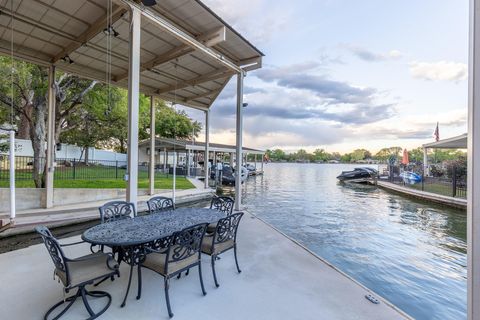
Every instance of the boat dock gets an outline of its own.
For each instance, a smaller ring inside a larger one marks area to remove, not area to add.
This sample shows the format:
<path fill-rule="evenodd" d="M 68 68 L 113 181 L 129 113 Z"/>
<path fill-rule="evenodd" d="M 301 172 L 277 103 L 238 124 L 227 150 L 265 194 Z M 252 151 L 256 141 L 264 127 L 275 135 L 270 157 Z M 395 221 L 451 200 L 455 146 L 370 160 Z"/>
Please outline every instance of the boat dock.
<path fill-rule="evenodd" d="M 414 189 L 403 186 L 389 182 L 380 180 L 376 180 L 375 183 L 378 186 L 387 190 L 392 191 L 399 193 L 417 198 L 422 200 L 426 200 L 445 205 L 461 209 L 467 209 L 467 200 L 465 199 L 446 196 L 429 192 Z"/>
<path fill-rule="evenodd" d="M 170 297 L 176 320 L 192 319 L 192 315 L 202 315 L 210 320 L 225 319 L 226 313 L 231 320 L 256 319 L 327 319 L 390 320 L 411 318 L 388 302 L 338 270 L 328 263 L 253 215 L 246 213 L 241 223 L 238 235 L 240 274 L 235 271 L 233 254 L 225 253 L 217 264 L 217 274 L 220 284 L 220 288 L 215 288 L 208 259 L 204 259 L 202 267 L 207 295 L 202 296 L 198 283 L 198 273 L 192 271 L 189 276 L 171 280 Z M 9 285 L 0 287 L 2 317 L 6 319 L 36 319 L 52 305 L 63 298 L 62 285 L 52 280 L 53 265 L 43 244 L 37 244 L 23 249 L 1 254 L 0 267 L 3 271 L 0 275 L 0 281 Z M 164 305 L 163 280 L 156 274 L 147 270 L 143 272 L 143 292 L 141 300 L 136 300 L 134 294 L 130 295 L 125 308 L 119 308 L 127 284 L 128 266 L 121 263 L 120 270 L 122 276 L 113 282 L 105 281 L 98 289 L 108 291 L 112 296 L 112 304 L 101 319 L 169 319 Z M 69 310 L 68 317 L 81 318 L 85 313 L 81 303 L 77 303 Z M 89 253 L 89 245 L 72 247 L 67 254 L 74 257 Z M 374 304 L 364 297 L 369 294 L 378 299 L 380 304 Z M 61 241 L 72 242 L 80 239 L 76 236 Z M 136 276 L 133 277 L 132 288 L 136 288 Z M 30 302 L 27 309 L 24 301 Z"/>

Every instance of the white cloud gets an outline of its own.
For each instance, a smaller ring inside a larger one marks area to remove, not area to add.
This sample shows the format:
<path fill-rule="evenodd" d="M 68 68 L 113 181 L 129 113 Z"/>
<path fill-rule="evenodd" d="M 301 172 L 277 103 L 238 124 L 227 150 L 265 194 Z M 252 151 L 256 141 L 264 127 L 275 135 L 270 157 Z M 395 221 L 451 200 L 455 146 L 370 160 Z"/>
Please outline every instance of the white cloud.
<path fill-rule="evenodd" d="M 365 61 L 370 62 L 377 62 L 389 60 L 394 60 L 402 58 L 403 54 L 398 50 L 391 50 L 386 53 L 377 53 L 363 47 L 350 44 L 341 44 L 340 46 L 345 48 L 358 58 Z"/>
<path fill-rule="evenodd" d="M 456 82 L 467 79 L 467 65 L 463 63 L 451 62 L 447 61 L 431 62 L 422 62 L 414 61 L 410 63 L 410 71 L 413 77 L 415 78 L 434 81 L 442 80 L 445 81 L 454 81 Z"/>

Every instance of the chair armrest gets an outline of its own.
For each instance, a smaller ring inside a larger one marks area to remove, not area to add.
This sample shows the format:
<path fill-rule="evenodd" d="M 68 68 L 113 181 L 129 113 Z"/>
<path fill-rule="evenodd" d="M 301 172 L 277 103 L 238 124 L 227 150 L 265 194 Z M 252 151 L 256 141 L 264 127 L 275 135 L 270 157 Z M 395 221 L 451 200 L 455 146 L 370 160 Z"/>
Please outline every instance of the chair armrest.
<path fill-rule="evenodd" d="M 80 242 L 68 243 L 64 244 L 60 244 L 61 247 L 72 246 L 72 245 L 76 245 L 81 244 L 86 242 L 84 241 L 78 241 Z"/>
<path fill-rule="evenodd" d="M 118 264 L 114 258 L 114 257 L 112 253 L 102 253 L 103 257 L 104 255 L 106 259 L 106 264 L 109 269 L 114 270 L 118 269 Z M 90 260 L 98 259 L 100 255 L 94 254 L 90 254 L 90 255 L 74 259 L 71 259 L 65 258 L 66 262 L 71 263 L 82 262 Z M 114 265 L 110 265 L 113 260 L 115 263 Z"/>
<path fill-rule="evenodd" d="M 166 254 L 168 250 L 168 248 L 166 248 L 162 250 L 157 250 L 147 247 L 146 246 L 145 251 L 147 254 L 150 253 Z"/>

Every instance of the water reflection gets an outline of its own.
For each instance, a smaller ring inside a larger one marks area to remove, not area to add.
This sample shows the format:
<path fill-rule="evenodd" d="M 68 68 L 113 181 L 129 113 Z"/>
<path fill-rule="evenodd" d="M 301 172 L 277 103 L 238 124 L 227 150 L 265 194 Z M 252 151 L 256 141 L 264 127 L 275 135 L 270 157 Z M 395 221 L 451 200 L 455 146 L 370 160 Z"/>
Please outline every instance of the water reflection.
<path fill-rule="evenodd" d="M 267 164 L 265 168 L 265 176 L 252 177 L 246 182 L 243 194 L 246 207 L 249 211 L 260 216 L 358 280 L 395 304 L 417 319 L 464 319 L 466 314 L 466 216 L 464 212 L 407 198 L 369 186 L 338 183 L 335 177 L 343 170 L 350 170 L 351 166 L 304 164 Z M 223 190 L 228 193 L 234 191 Z"/>

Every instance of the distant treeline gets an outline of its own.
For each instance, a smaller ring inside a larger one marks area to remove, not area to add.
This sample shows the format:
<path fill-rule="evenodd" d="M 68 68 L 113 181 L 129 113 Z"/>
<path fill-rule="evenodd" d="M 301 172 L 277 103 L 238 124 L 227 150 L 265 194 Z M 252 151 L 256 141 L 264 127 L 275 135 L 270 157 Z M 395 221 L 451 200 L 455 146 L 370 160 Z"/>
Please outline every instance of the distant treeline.
<path fill-rule="evenodd" d="M 343 154 L 336 152 L 330 153 L 322 149 L 316 149 L 312 154 L 303 149 L 301 149 L 293 153 L 288 153 L 280 149 L 267 150 L 266 153 L 268 157 L 271 161 L 304 162 L 323 162 L 336 161 L 346 163 L 352 162 L 367 161 L 374 160 L 372 161 L 387 162 L 388 158 L 394 157 L 401 158 L 403 155 L 403 148 L 399 147 L 390 147 L 388 148 L 384 148 L 374 154 L 368 150 L 364 149 L 357 149 L 352 152 Z M 432 149 L 434 150 L 429 150 L 428 157 L 430 163 L 438 163 L 449 160 L 454 160 L 466 157 L 466 153 L 458 150 L 440 149 Z M 423 163 L 423 148 L 420 147 L 409 151 L 408 150 L 410 163 Z"/>

